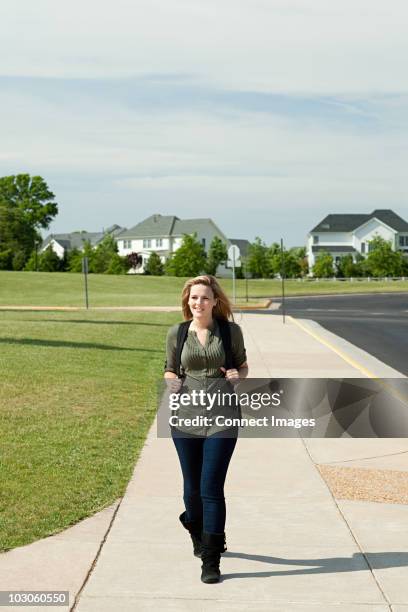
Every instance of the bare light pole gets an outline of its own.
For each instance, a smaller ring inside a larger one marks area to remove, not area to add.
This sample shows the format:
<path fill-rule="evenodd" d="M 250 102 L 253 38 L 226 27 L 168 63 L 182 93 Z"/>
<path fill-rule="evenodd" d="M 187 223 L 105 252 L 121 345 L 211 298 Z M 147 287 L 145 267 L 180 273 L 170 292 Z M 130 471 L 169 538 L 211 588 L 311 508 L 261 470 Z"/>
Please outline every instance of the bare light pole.
<path fill-rule="evenodd" d="M 285 323 L 285 282 L 284 284 L 285 278 L 285 272 L 284 253 L 283 240 L 281 237 L 281 265 L 282 297 L 282 307 L 283 323 Z"/>
<path fill-rule="evenodd" d="M 85 299 L 86 309 L 88 310 L 89 306 L 88 291 L 88 281 L 89 261 L 88 256 L 87 258 L 86 256 L 82 258 L 82 271 L 84 275 L 85 289 Z"/>
<path fill-rule="evenodd" d="M 246 302 L 248 302 L 249 301 L 248 296 L 248 275 L 247 264 L 247 260 L 246 256 L 244 260 L 245 268 L 245 278 L 246 296 Z"/>
<path fill-rule="evenodd" d="M 35 241 L 35 271 L 38 271 L 38 249 L 39 243 L 37 239 Z"/>

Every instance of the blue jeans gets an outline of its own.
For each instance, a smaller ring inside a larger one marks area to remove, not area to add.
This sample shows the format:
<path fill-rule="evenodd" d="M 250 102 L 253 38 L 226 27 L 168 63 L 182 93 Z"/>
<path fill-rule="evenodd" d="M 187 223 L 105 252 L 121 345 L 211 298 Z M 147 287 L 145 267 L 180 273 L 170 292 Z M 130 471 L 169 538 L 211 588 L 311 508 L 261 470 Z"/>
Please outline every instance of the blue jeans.
<path fill-rule="evenodd" d="M 210 533 L 223 533 L 225 530 L 226 510 L 224 494 L 224 485 L 229 463 L 237 441 L 238 428 L 232 432 L 235 437 L 222 437 L 216 434 L 208 437 L 179 437 L 172 435 L 179 458 L 184 480 L 184 492 L 183 497 L 188 521 L 203 520 L 203 531 Z"/>

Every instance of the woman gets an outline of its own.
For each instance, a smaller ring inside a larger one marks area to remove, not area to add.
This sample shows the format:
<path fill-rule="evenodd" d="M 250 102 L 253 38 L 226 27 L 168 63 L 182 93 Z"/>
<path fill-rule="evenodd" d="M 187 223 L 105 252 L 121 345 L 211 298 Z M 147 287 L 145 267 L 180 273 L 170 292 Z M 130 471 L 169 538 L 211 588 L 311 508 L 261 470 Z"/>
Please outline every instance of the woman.
<path fill-rule="evenodd" d="M 164 377 L 171 380 L 169 385 L 173 394 L 182 388 L 188 390 L 200 386 L 207 389 L 219 379 L 225 378 L 230 384 L 235 384 L 247 376 L 248 370 L 242 332 L 238 325 L 227 320 L 233 317 L 230 302 L 215 278 L 209 275 L 202 275 L 187 281 L 182 292 L 182 308 L 184 319 L 190 322 L 181 353 L 180 362 L 185 377 L 178 377 L 177 348 L 179 324 L 172 327 L 167 334 L 167 358 Z M 178 455 L 183 475 L 185 512 L 181 514 L 180 521 L 190 533 L 194 547 L 194 554 L 203 560 L 201 580 L 206 583 L 218 583 L 220 576 L 220 554 L 225 551 L 225 522 L 226 514 L 224 492 L 224 484 L 229 464 L 238 436 L 238 426 L 207 435 L 188 434 L 172 429 L 172 436 Z M 229 327 L 227 351 L 224 330 Z M 235 367 L 224 367 L 232 362 Z"/>

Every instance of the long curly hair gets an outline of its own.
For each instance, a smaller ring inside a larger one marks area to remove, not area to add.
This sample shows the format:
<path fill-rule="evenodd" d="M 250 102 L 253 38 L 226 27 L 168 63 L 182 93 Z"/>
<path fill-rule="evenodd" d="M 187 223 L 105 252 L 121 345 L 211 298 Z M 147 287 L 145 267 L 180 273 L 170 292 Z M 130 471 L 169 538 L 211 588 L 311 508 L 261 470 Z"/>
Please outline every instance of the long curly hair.
<path fill-rule="evenodd" d="M 185 284 L 182 291 L 182 311 L 185 320 L 191 320 L 193 317 L 188 302 L 190 295 L 191 287 L 198 284 L 204 285 L 210 287 L 217 302 L 213 309 L 213 317 L 216 318 L 226 320 L 230 319 L 234 321 L 231 304 L 226 294 L 220 286 L 217 280 L 214 276 L 208 274 L 206 275 L 201 275 L 188 280 Z"/>

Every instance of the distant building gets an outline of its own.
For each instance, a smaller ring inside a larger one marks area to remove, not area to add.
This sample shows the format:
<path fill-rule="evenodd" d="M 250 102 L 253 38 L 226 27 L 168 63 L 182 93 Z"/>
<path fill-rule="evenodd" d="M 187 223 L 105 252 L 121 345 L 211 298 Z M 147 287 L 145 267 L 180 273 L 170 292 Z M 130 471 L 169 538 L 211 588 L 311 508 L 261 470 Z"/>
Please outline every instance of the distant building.
<path fill-rule="evenodd" d="M 126 255 L 132 252 L 136 252 L 142 256 L 143 263 L 135 272 L 143 274 L 145 265 L 150 255 L 154 251 L 158 254 L 163 262 L 180 247 L 184 234 L 197 234 L 197 238 L 207 253 L 214 236 L 218 237 L 226 243 L 227 247 L 237 243 L 244 257 L 250 243 L 246 240 L 229 240 L 213 221 L 209 218 L 186 219 L 182 220 L 175 216 L 167 216 L 159 214 L 154 214 L 117 236 L 118 250 L 120 255 Z M 221 276 L 231 276 L 231 271 L 224 266 L 219 266 L 217 274 Z"/>
<path fill-rule="evenodd" d="M 42 252 L 51 244 L 52 248 L 61 259 L 63 258 L 65 253 L 70 251 L 75 248 L 83 250 L 85 242 L 89 241 L 92 247 L 96 247 L 103 239 L 106 234 L 110 234 L 115 238 L 127 229 L 115 224 L 106 229 L 104 232 L 94 232 L 78 231 L 70 233 L 60 234 L 51 234 L 46 237 L 40 248 L 40 252 Z"/>
<path fill-rule="evenodd" d="M 307 254 L 310 271 L 319 253 L 323 251 L 330 253 L 336 264 L 342 255 L 352 254 L 354 262 L 358 253 L 365 255 L 370 251 L 370 241 L 377 235 L 392 243 L 392 249 L 402 251 L 404 255 L 408 256 L 408 223 L 390 209 L 378 209 L 369 214 L 329 214 L 309 232 L 307 242 Z"/>

